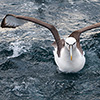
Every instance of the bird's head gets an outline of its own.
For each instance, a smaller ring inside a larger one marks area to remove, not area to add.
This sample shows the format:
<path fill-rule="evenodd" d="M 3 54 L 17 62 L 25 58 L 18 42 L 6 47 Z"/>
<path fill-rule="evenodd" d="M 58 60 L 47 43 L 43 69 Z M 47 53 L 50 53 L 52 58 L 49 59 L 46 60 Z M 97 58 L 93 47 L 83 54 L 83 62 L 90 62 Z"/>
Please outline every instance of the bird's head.
<path fill-rule="evenodd" d="M 72 37 L 68 37 L 65 41 L 65 45 L 67 48 L 70 54 L 71 59 L 72 61 L 72 55 L 73 51 L 76 47 L 76 39 Z"/>

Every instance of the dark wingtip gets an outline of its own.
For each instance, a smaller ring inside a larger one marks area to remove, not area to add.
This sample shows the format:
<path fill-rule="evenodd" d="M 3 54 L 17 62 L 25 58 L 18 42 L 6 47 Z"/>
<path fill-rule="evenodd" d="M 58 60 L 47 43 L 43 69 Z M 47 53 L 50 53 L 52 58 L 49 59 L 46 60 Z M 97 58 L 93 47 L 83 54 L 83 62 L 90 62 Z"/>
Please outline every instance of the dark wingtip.
<path fill-rule="evenodd" d="M 7 14 L 3 19 L 1 23 L 1 27 L 4 28 L 15 28 L 17 27 L 13 26 L 6 25 L 5 20 L 7 16 L 15 16 L 12 14 Z"/>
<path fill-rule="evenodd" d="M 5 18 L 10 14 L 7 14 L 3 19 L 1 23 L 1 27 L 4 28 L 6 27 Z"/>
<path fill-rule="evenodd" d="M 4 28 L 5 26 L 5 18 L 4 18 L 1 23 L 1 27 Z"/>

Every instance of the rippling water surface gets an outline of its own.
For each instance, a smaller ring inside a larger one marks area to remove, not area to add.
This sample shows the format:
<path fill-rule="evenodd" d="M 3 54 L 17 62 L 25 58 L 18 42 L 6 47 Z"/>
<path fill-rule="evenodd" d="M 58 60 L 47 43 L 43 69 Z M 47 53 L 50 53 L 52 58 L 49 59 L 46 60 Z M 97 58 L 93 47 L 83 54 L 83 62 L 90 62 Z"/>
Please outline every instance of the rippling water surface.
<path fill-rule="evenodd" d="M 0 28 L 0 100 L 100 100 L 100 28 L 94 29 L 84 33 L 81 36 L 81 44 L 84 51 L 85 51 L 86 61 L 85 67 L 79 72 L 75 74 L 68 74 L 58 73 L 57 66 L 54 61 L 53 53 L 52 52 L 53 48 L 51 45 L 54 40 L 52 35 L 49 30 L 33 23 L 29 22 L 15 29 L 4 29 Z M 9 13 L 20 15 L 29 16 L 34 17 L 54 25 L 58 30 L 61 38 L 65 38 L 73 31 L 92 24 L 95 23 L 100 22 L 100 0 L 0 0 L 0 22 L 4 16 Z"/>

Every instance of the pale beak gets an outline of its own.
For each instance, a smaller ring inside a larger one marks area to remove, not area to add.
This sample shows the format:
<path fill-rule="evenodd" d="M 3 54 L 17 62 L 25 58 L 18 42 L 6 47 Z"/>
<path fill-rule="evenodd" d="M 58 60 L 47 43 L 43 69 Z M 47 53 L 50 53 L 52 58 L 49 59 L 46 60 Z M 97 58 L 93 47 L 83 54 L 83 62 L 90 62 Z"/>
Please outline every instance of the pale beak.
<path fill-rule="evenodd" d="M 72 61 L 72 48 L 74 47 L 70 46 L 69 45 L 70 55 Z"/>

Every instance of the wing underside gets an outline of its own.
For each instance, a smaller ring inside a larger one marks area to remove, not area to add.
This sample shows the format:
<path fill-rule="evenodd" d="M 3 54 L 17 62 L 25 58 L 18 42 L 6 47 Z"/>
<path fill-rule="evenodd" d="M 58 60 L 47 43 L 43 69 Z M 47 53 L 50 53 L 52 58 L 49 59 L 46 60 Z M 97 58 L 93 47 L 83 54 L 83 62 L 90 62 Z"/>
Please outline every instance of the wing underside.
<path fill-rule="evenodd" d="M 35 18 L 23 16 L 19 16 L 12 14 L 7 14 L 2 21 L 1 26 L 3 28 L 8 28 L 6 27 L 11 28 L 15 28 L 22 25 L 23 24 L 28 21 L 38 24 L 45 27 L 46 28 L 48 28 L 51 32 L 54 37 L 56 45 L 57 45 L 57 53 L 60 58 L 60 52 L 63 46 L 61 39 L 57 30 L 53 25 L 46 23 Z"/>
<path fill-rule="evenodd" d="M 24 20 L 17 18 L 13 16 L 7 15 L 3 20 L 1 24 L 1 27 L 4 27 L 2 28 L 6 27 L 10 28 L 10 27 L 14 28 L 22 25 L 27 22 L 25 21 L 27 20 Z"/>

